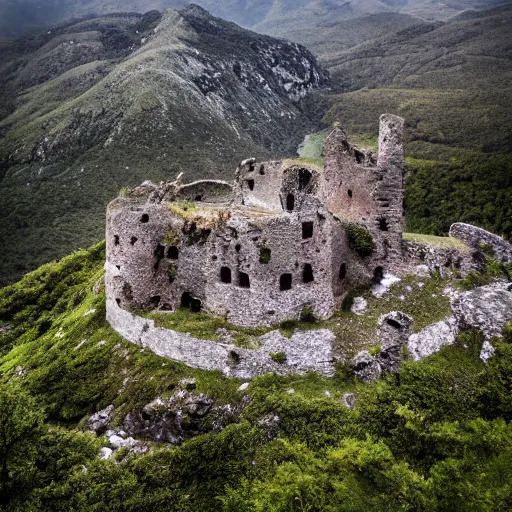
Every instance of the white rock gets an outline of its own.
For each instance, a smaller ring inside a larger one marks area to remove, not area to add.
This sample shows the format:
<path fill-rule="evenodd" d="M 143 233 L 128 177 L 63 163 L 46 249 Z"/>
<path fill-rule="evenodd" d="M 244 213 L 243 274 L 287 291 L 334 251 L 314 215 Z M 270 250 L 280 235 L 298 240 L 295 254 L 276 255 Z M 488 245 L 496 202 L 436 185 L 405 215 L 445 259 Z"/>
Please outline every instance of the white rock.
<path fill-rule="evenodd" d="M 106 460 L 112 457 L 113 453 L 113 450 L 107 447 L 104 447 L 100 449 L 100 459 L 105 460 Z"/>
<path fill-rule="evenodd" d="M 115 449 L 119 449 L 125 446 L 126 444 L 126 440 L 117 435 L 113 435 L 109 437 L 109 444 L 111 448 Z"/>
<path fill-rule="evenodd" d="M 246 382 L 242 384 L 238 389 L 239 393 L 240 392 L 247 390 L 249 386 L 249 384 L 250 383 Z"/>
<path fill-rule="evenodd" d="M 428 266 L 426 265 L 417 265 L 414 270 L 414 274 L 418 276 L 419 277 L 429 277 L 430 275 L 430 271 Z"/>
<path fill-rule="evenodd" d="M 366 300 L 362 297 L 358 297 L 354 298 L 353 303 L 351 308 L 351 312 L 357 315 L 362 316 L 365 312 L 367 310 L 368 304 Z"/>
<path fill-rule="evenodd" d="M 105 340 L 101 340 L 101 341 L 97 343 L 98 348 L 99 347 L 103 346 L 107 344 L 107 341 Z"/>
<path fill-rule="evenodd" d="M 495 350 L 491 343 L 486 339 L 483 344 L 482 347 L 479 358 L 485 363 L 486 363 L 494 356 Z"/>
<path fill-rule="evenodd" d="M 418 361 L 427 357 L 439 351 L 444 346 L 454 344 L 458 330 L 456 319 L 453 316 L 447 319 L 428 326 L 419 332 L 411 335 L 408 339 L 407 346 L 408 351 L 414 361 Z"/>
<path fill-rule="evenodd" d="M 382 297 L 389 289 L 392 285 L 396 283 L 401 281 L 401 279 L 394 275 L 386 272 L 380 282 L 373 287 L 372 292 L 373 295 L 378 298 Z"/>
<path fill-rule="evenodd" d="M 501 336 L 503 328 L 508 321 L 512 321 L 512 292 L 509 288 L 509 283 L 503 282 L 499 282 L 476 288 L 473 290 L 467 291 L 452 299 L 452 308 L 461 328 L 481 330 L 487 340 L 495 336 Z"/>
<path fill-rule="evenodd" d="M 85 312 L 83 316 L 85 317 L 95 313 L 96 311 L 96 309 L 94 308 L 92 309 L 91 309 L 86 312 Z"/>

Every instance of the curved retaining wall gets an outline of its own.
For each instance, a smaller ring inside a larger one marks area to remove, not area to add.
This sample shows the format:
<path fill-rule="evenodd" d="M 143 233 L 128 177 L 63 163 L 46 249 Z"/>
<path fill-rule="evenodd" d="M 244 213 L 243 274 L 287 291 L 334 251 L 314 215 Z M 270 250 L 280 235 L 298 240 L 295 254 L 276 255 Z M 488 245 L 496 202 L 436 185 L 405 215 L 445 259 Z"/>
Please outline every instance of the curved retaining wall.
<path fill-rule="evenodd" d="M 326 329 L 295 332 L 289 340 L 278 331 L 273 331 L 259 337 L 261 347 L 257 349 L 245 349 L 229 344 L 194 338 L 188 333 L 183 333 L 164 328 L 156 327 L 154 321 L 134 315 L 118 306 L 114 300 L 107 300 L 107 320 L 113 328 L 128 341 L 149 349 L 160 356 L 179 361 L 189 366 L 206 370 L 218 370 L 229 376 L 248 379 L 267 373 L 274 373 L 280 375 L 303 374 L 310 372 L 317 372 L 329 377 L 333 377 L 335 372 L 332 345 L 335 338 L 334 334 Z M 286 354 L 286 362 L 282 364 L 275 363 L 270 354 L 281 352 Z"/>

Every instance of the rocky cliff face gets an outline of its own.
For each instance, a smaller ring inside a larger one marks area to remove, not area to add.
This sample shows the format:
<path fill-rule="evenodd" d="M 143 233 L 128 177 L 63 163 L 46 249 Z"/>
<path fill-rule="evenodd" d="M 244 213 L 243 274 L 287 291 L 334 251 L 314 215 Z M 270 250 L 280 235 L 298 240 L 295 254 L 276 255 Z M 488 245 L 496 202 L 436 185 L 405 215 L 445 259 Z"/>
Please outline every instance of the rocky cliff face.
<path fill-rule="evenodd" d="M 186 180 L 230 174 L 240 159 L 254 155 L 282 155 L 290 152 L 312 125 L 300 107 L 300 100 L 313 90 L 322 87 L 328 79 L 309 52 L 299 45 L 256 34 L 214 17 L 196 5 L 180 11 L 170 10 L 163 14 L 123 15 L 88 20 L 57 29 L 37 38 L 18 43 L 5 60 L 3 90 L 9 92 L 13 101 L 8 105 L 4 96 L 4 110 L 15 110 L 0 122 L 1 188 L 5 200 L 0 208 L 5 224 L 0 230 L 3 246 L 1 274 L 12 275 L 31 266 L 100 237 L 104 206 L 123 184 L 134 185 L 148 178 L 159 181 L 184 170 Z M 43 240 L 40 252 L 27 258 L 27 241 Z"/>

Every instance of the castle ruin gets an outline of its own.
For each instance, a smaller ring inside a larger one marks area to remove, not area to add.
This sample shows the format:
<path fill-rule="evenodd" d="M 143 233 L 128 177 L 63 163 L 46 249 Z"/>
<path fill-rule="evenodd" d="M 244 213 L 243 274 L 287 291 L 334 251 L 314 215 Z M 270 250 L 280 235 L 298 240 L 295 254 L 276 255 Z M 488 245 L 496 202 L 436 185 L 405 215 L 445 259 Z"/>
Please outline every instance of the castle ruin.
<path fill-rule="evenodd" d="M 340 128 L 335 128 L 324 143 L 324 168 L 289 160 L 258 163 L 252 158 L 239 165 L 233 184 L 222 181 L 200 181 L 184 185 L 180 179 L 156 186 L 148 182 L 113 201 L 108 207 L 106 237 L 107 243 L 106 290 L 109 307 L 131 311 L 144 310 L 175 311 L 181 307 L 225 318 L 234 325 L 247 327 L 276 325 L 286 320 L 298 319 L 306 311 L 322 320 L 332 315 L 350 289 L 380 276 L 402 254 L 404 157 L 403 142 L 403 119 L 389 114 L 381 116 L 378 154 L 354 148 Z"/>

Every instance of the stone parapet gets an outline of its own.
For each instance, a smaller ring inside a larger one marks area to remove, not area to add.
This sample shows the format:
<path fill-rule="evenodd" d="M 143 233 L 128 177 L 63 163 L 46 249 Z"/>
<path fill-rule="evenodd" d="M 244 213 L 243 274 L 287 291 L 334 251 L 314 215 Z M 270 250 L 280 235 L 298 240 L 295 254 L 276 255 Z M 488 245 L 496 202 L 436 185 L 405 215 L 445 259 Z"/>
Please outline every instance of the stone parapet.
<path fill-rule="evenodd" d="M 461 241 L 474 249 L 482 249 L 482 245 L 491 249 L 495 258 L 499 261 L 506 263 L 512 262 L 512 244 L 508 242 L 499 236 L 475 226 L 463 223 L 454 223 L 450 229 L 449 235 L 454 238 Z"/>
<path fill-rule="evenodd" d="M 205 370 L 218 370 L 228 376 L 249 379 L 268 373 L 280 375 L 305 374 L 311 372 L 317 372 L 328 377 L 334 376 L 335 371 L 332 345 L 335 338 L 334 334 L 326 329 L 318 329 L 307 331 L 297 331 L 288 339 L 278 331 L 272 331 L 257 338 L 261 345 L 258 349 L 246 349 L 230 344 L 195 338 L 188 333 L 183 333 L 156 326 L 153 320 L 137 316 L 119 307 L 114 300 L 107 300 L 107 319 L 113 329 L 130 342 L 149 349 L 157 355 L 179 361 L 189 366 Z M 283 362 L 277 362 L 273 359 L 272 354 L 281 354 Z"/>

